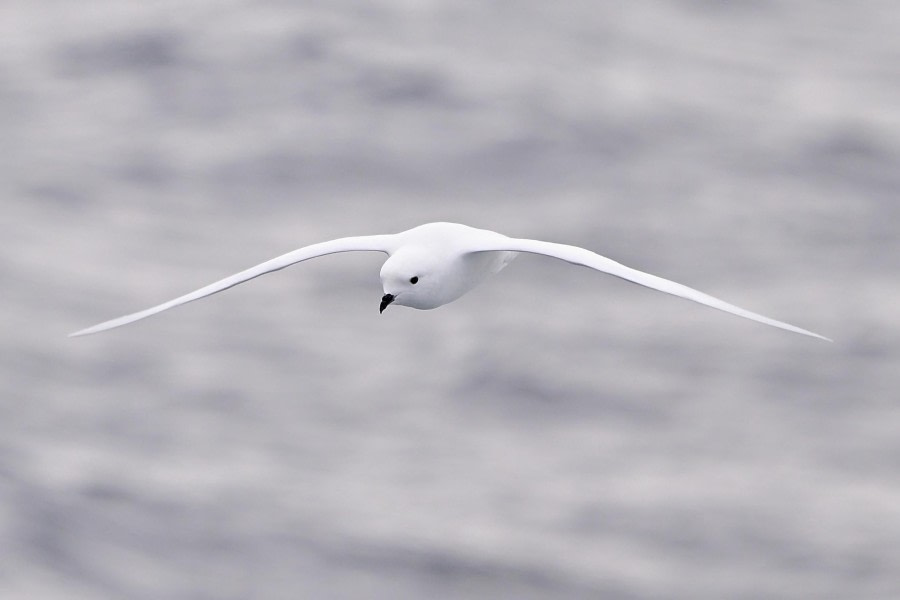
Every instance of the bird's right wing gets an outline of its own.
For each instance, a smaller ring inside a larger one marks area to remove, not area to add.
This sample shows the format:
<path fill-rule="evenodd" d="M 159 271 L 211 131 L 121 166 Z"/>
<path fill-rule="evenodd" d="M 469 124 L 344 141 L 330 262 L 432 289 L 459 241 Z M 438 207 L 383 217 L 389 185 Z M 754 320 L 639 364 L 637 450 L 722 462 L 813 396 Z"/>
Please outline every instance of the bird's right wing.
<path fill-rule="evenodd" d="M 330 254 L 353 251 L 378 251 L 388 253 L 392 252 L 392 235 L 376 235 L 370 236 L 346 237 L 307 246 L 282 255 L 220 280 L 192 292 L 153 307 L 104 322 L 72 333 L 69 337 L 86 335 L 96 333 L 131 323 L 169 309 L 222 291 L 262 275 L 285 268 L 302 261 Z"/>

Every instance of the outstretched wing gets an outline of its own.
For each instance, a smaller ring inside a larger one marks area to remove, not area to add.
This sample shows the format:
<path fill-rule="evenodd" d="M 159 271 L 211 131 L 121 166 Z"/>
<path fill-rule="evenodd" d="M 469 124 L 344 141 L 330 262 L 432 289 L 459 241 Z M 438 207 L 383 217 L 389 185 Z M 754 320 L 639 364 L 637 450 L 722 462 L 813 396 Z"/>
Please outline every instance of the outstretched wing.
<path fill-rule="evenodd" d="M 311 245 L 292 251 L 220 280 L 197 290 L 169 301 L 147 309 L 107 321 L 73 333 L 69 337 L 93 334 L 137 321 L 169 309 L 222 291 L 262 275 L 285 268 L 299 262 L 325 255 L 353 251 L 372 251 L 389 252 L 391 247 L 390 240 L 393 236 L 387 235 L 347 237 Z"/>
<path fill-rule="evenodd" d="M 560 259 L 570 263 L 589 267 L 653 289 L 684 298 L 739 316 L 775 327 L 829 341 L 833 341 L 828 338 L 812 332 L 750 311 L 728 303 L 692 288 L 663 278 L 634 269 L 580 247 L 529 239 L 503 238 L 499 236 L 492 240 L 479 241 L 479 247 L 470 249 L 472 252 L 493 251 L 513 251 L 544 255 Z"/>

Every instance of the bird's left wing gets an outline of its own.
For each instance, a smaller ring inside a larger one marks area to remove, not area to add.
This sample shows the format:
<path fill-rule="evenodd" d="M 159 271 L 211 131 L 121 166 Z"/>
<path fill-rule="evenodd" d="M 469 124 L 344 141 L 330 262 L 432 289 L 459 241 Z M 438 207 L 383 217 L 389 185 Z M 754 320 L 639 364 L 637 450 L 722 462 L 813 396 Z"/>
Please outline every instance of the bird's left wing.
<path fill-rule="evenodd" d="M 187 294 L 150 308 L 101 323 L 72 333 L 69 337 L 85 335 L 96 333 L 131 323 L 169 309 L 222 291 L 252 279 L 306 260 L 330 254 L 353 251 L 378 251 L 388 253 L 392 250 L 392 235 L 373 235 L 341 238 L 304 247 L 277 257 L 220 280 Z"/>
<path fill-rule="evenodd" d="M 810 331 L 750 311 L 731 304 L 687 286 L 631 268 L 605 257 L 580 247 L 536 240 L 510 238 L 500 235 L 486 239 L 479 239 L 469 252 L 498 251 L 513 251 L 544 255 L 560 259 L 573 264 L 585 266 L 650 288 L 687 299 L 739 316 L 775 327 L 828 341 L 833 341 L 828 338 Z"/>

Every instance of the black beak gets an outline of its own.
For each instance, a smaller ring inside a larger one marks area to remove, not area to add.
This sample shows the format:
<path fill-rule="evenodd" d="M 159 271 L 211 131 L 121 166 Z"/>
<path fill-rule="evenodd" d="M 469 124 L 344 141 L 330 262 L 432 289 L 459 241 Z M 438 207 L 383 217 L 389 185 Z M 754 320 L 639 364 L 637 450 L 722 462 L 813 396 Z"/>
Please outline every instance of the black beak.
<path fill-rule="evenodd" d="M 381 298 L 380 309 L 379 313 L 383 313 L 386 307 L 392 303 L 395 299 L 395 296 L 391 294 L 386 294 Z"/>

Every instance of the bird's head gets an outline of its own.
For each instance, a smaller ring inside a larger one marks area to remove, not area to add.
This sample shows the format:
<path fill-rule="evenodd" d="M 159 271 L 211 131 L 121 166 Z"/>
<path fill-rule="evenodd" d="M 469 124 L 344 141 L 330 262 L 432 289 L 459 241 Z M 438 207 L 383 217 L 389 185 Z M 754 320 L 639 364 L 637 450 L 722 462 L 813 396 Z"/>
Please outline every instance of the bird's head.
<path fill-rule="evenodd" d="M 381 299 L 380 312 L 392 304 L 420 309 L 431 309 L 446 303 L 442 299 L 438 282 L 440 278 L 435 263 L 427 254 L 397 252 L 383 264 L 380 275 L 384 294 Z"/>

